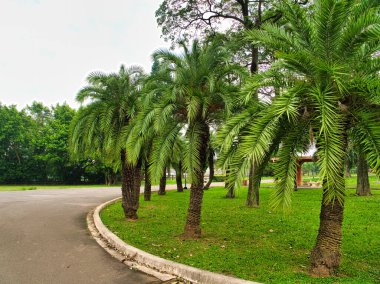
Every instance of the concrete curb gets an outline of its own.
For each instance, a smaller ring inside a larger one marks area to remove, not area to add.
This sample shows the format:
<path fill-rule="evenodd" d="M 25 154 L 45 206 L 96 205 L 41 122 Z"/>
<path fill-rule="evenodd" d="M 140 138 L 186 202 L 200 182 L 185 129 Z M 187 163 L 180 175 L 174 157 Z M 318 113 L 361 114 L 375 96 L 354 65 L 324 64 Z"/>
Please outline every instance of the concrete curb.
<path fill-rule="evenodd" d="M 117 251 L 122 255 L 122 259 L 110 252 L 113 256 L 137 269 L 141 270 L 146 273 L 154 276 L 164 281 L 176 278 L 180 278 L 190 282 L 190 283 L 225 284 L 259 284 L 259 283 L 236 278 L 195 268 L 190 266 L 178 263 L 158 257 L 136 248 L 127 244 L 109 230 L 102 222 L 100 216 L 100 211 L 109 205 L 118 201 L 121 198 L 117 198 L 99 205 L 94 210 L 89 213 L 90 219 L 93 219 L 93 224 L 101 238 L 107 241 L 106 247 L 111 247 Z M 104 243 L 100 245 L 104 248 Z M 92 230 L 89 225 L 90 233 Z M 88 223 L 92 221 L 88 219 Z"/>
<path fill-rule="evenodd" d="M 102 248 L 104 248 L 111 256 L 115 258 L 119 261 L 127 265 L 130 269 L 134 270 L 138 270 L 155 277 L 160 280 L 165 282 L 176 278 L 172 275 L 161 273 L 145 266 L 140 265 L 136 262 L 129 260 L 128 257 L 118 250 L 109 242 L 104 238 L 95 225 L 94 216 L 95 209 L 91 210 L 87 215 L 87 222 L 88 228 L 92 236 Z M 119 200 L 121 198 L 117 198 L 106 203 L 111 204 Z"/>

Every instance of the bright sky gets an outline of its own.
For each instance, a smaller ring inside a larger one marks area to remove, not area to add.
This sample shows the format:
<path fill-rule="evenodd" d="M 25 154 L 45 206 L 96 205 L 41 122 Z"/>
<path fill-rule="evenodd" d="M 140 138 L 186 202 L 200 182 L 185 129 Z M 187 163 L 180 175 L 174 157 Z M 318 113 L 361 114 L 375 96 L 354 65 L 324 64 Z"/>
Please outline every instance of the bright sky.
<path fill-rule="evenodd" d="M 108 72 L 117 71 L 122 63 L 128 66 L 138 64 L 149 73 L 151 65 L 150 54 L 157 49 L 170 46 L 160 38 L 160 31 L 156 23 L 154 14 L 162 0 L 0 0 L 0 102 L 4 104 L 16 104 L 23 107 L 35 100 L 40 101 L 49 106 L 58 103 L 66 102 L 72 106 L 77 107 L 75 96 L 79 89 L 85 85 L 85 78 L 92 71 L 103 71 Z"/>

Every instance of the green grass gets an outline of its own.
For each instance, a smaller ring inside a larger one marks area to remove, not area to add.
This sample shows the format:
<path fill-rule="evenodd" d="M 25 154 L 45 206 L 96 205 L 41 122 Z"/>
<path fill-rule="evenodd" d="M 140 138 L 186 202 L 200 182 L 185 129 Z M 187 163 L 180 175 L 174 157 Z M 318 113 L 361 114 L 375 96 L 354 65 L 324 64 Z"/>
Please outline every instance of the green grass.
<path fill-rule="evenodd" d="M 369 176 L 369 180 L 371 188 L 372 189 L 380 189 L 380 180 L 375 175 L 371 174 Z M 349 188 L 356 188 L 357 179 L 356 175 L 352 175 L 352 177 L 348 178 L 346 178 L 346 186 Z"/>
<path fill-rule="evenodd" d="M 110 186 L 102 184 L 97 184 L 99 185 L 0 185 L 0 192 L 3 191 L 16 191 L 37 190 L 41 190 L 58 189 L 79 188 L 92 188 L 113 187 L 119 187 L 122 185 L 118 184 L 112 185 Z M 177 184 L 176 183 L 175 179 L 167 179 L 167 183 L 168 185 L 175 184 Z M 141 184 L 144 185 L 144 183 Z"/>
<path fill-rule="evenodd" d="M 371 188 L 372 189 L 380 189 L 380 180 L 373 174 L 369 174 L 369 180 Z M 352 189 L 356 188 L 357 182 L 357 176 L 355 175 L 351 175 L 353 176 L 349 178 L 345 178 L 346 182 L 346 188 L 348 188 Z M 303 181 L 320 181 L 319 177 L 317 176 L 314 177 L 314 178 L 310 176 L 303 176 Z"/>
<path fill-rule="evenodd" d="M 101 212 L 101 217 L 104 223 L 121 238 L 132 245 L 164 258 L 208 270 L 247 279 L 268 283 L 380 283 L 380 191 L 373 191 L 372 197 L 356 197 L 353 190 L 348 189 L 343 228 L 342 261 L 339 277 L 319 279 L 309 277 L 307 273 L 310 253 L 315 241 L 319 223 L 319 213 L 321 198 L 321 189 L 300 190 L 294 193 L 292 209 L 288 212 L 273 212 L 268 206 L 270 188 L 261 188 L 261 209 L 246 208 L 244 205 L 246 189 L 239 189 L 237 198 L 232 200 L 224 198 L 225 192 L 224 188 L 213 188 L 205 192 L 202 219 L 203 238 L 196 240 L 183 240 L 180 236 L 183 230 L 190 191 L 182 193 L 172 191 L 163 196 L 153 194 L 151 203 L 141 200 L 138 222 L 126 222 L 119 203 L 112 205 Z"/>
<path fill-rule="evenodd" d="M 176 184 L 176 180 L 174 179 L 167 179 L 166 182 L 167 185 L 171 185 Z M 158 182 L 154 182 L 153 185 L 157 185 L 160 183 Z M 144 185 L 144 181 L 143 180 L 141 184 L 142 186 Z M 184 182 L 184 180 L 181 181 Z"/>
<path fill-rule="evenodd" d="M 36 190 L 41 190 L 58 189 L 79 188 L 94 188 L 109 187 L 107 186 L 103 184 L 104 185 L 0 185 L 0 192 L 3 191 L 15 191 Z M 120 185 L 113 185 L 116 187 L 120 187 Z"/>

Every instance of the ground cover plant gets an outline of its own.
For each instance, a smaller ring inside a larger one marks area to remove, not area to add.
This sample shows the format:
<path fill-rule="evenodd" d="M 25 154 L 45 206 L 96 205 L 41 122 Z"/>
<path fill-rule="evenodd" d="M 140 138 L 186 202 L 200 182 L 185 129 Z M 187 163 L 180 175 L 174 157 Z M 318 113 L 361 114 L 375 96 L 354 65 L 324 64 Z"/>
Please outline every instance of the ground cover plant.
<path fill-rule="evenodd" d="M 380 261 L 379 257 L 380 239 L 380 224 L 374 220 L 380 220 L 380 190 L 373 190 L 372 197 L 357 197 L 354 190 L 347 190 L 345 217 L 343 224 L 342 264 L 337 277 L 321 278 L 311 278 L 308 274 L 310 251 L 315 243 L 319 221 L 318 215 L 321 201 L 321 189 L 310 189 L 300 190 L 294 193 L 293 205 L 289 212 L 271 211 L 268 202 L 271 188 L 261 188 L 262 198 L 261 208 L 255 209 L 244 207 L 247 188 L 238 189 L 236 199 L 225 199 L 225 188 L 212 188 L 204 193 L 204 208 L 202 219 L 203 236 L 201 239 L 185 240 L 180 237 L 183 229 L 189 197 L 189 190 L 181 194 L 170 190 L 164 197 L 153 194 L 150 202 L 141 201 L 139 222 L 126 221 L 119 203 L 110 206 L 101 212 L 101 218 L 106 225 L 127 243 L 164 258 L 189 265 L 246 279 L 270 283 L 378 283 L 380 279 Z"/>

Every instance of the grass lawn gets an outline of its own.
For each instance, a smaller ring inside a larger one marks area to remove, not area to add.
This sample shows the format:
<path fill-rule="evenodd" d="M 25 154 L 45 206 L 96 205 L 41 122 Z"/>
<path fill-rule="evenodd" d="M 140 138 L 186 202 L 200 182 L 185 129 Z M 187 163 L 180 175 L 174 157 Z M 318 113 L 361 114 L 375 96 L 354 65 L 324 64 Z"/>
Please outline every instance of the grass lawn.
<path fill-rule="evenodd" d="M 339 277 L 319 279 L 307 276 L 310 252 L 314 244 L 319 224 L 319 214 L 321 198 L 321 189 L 300 190 L 294 193 L 292 209 L 288 212 L 273 212 L 268 206 L 270 188 L 261 188 L 261 208 L 257 209 L 244 207 L 246 188 L 239 189 L 236 199 L 230 200 L 224 198 L 225 192 L 224 188 L 213 188 L 205 192 L 202 218 L 203 238 L 196 240 L 184 240 L 180 238 L 184 225 L 189 196 L 189 190 L 182 193 L 172 191 L 163 196 L 153 194 L 151 203 L 141 200 L 138 221 L 128 222 L 124 220 L 120 202 L 110 206 L 101 212 L 102 221 L 120 237 L 128 243 L 158 256 L 193 266 L 242 278 L 267 283 L 380 283 L 380 191 L 374 190 L 372 197 L 356 197 L 353 190 L 348 189 L 343 229 L 342 263 Z"/>
<path fill-rule="evenodd" d="M 109 186 L 103 184 L 101 185 L 0 185 L 0 192 L 3 191 L 16 191 L 35 190 L 40 190 L 57 189 L 78 188 L 96 188 L 107 187 Z M 112 185 L 112 187 L 120 187 L 120 185 Z"/>
<path fill-rule="evenodd" d="M 121 187 L 121 185 L 117 184 L 109 186 L 104 184 L 101 184 L 97 185 L 0 185 L 0 192 L 3 191 L 15 191 L 36 190 L 40 190 L 57 189 L 78 188 L 92 188 L 113 187 Z M 172 179 L 167 179 L 167 184 L 176 184 L 176 183 L 175 179 L 171 180 Z M 141 184 L 144 185 L 144 183 Z"/>
<path fill-rule="evenodd" d="M 174 179 L 167 179 L 166 182 L 167 186 L 168 185 L 176 184 L 176 180 Z M 159 185 L 159 182 L 157 182 L 152 185 Z M 144 183 L 144 179 L 141 184 L 143 187 Z M 184 180 L 181 181 L 184 182 Z"/>
<path fill-rule="evenodd" d="M 372 189 L 380 189 L 380 181 L 378 177 L 375 177 L 377 176 L 373 174 L 369 174 L 369 180 L 371 188 Z M 352 188 L 352 189 L 356 188 L 357 182 L 357 176 L 353 174 L 350 178 L 345 178 L 346 182 L 346 187 L 348 188 Z M 303 176 L 303 181 L 319 181 L 319 177 L 317 176 L 316 175 L 313 179 L 311 176 L 305 176 L 307 175 Z"/>

